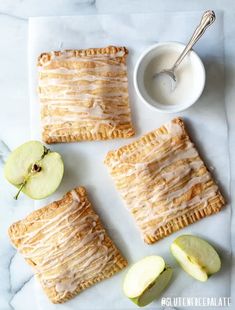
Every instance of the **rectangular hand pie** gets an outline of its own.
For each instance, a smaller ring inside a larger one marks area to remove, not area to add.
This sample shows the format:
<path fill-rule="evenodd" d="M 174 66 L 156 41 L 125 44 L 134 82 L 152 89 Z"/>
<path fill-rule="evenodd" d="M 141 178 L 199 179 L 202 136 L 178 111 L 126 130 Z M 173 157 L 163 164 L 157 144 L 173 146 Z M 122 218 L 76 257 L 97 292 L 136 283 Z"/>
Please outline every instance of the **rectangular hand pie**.
<path fill-rule="evenodd" d="M 106 233 L 97 215 L 93 210 L 87 197 L 86 190 L 82 187 L 78 187 L 69 192 L 61 199 L 33 212 L 24 219 L 11 225 L 9 229 L 9 234 L 12 242 L 26 260 L 32 267 L 44 290 L 53 303 L 62 303 L 72 298 L 81 291 L 98 282 L 112 275 L 125 267 L 127 263 Z"/>
<path fill-rule="evenodd" d="M 39 82 L 38 90 L 41 107 L 41 121 L 43 130 L 42 135 L 43 139 L 46 143 L 69 142 L 85 140 L 100 140 L 118 138 L 127 138 L 135 134 L 131 121 L 131 116 L 129 104 L 127 71 L 126 60 L 128 52 L 125 47 L 118 47 L 110 46 L 105 48 L 92 48 L 84 50 L 69 50 L 46 53 L 41 54 L 38 60 Z"/>
<path fill-rule="evenodd" d="M 199 220 L 204 217 L 220 211 L 225 202 L 219 190 L 189 137 L 185 129 L 183 121 L 179 118 L 175 118 L 169 123 L 154 131 L 147 134 L 133 143 L 122 147 L 117 150 L 108 153 L 105 162 L 108 167 L 111 174 L 115 181 L 116 185 L 141 231 L 143 238 L 147 244 L 151 244 L 188 225 Z"/>

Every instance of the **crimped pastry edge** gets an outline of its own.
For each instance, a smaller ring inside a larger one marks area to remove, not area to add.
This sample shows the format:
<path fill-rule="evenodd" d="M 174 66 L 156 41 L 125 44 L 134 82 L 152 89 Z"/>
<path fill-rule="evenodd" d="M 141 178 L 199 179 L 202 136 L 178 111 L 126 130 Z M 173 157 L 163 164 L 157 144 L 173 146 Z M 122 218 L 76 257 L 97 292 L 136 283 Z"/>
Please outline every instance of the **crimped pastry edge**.
<path fill-rule="evenodd" d="M 42 134 L 42 139 L 45 143 L 49 144 L 58 143 L 69 143 L 73 142 L 90 141 L 97 141 L 114 139 L 125 138 L 129 138 L 135 135 L 135 131 L 133 127 L 131 125 L 130 128 L 124 130 L 114 129 L 110 130 L 110 133 L 108 129 L 104 132 L 100 133 L 101 132 L 95 133 L 90 133 L 90 132 L 79 134 L 72 134 L 57 136 L 50 136 L 44 132 Z"/>
<path fill-rule="evenodd" d="M 39 55 L 37 64 L 38 66 L 42 66 L 47 63 L 55 56 L 62 56 L 70 53 L 69 57 L 73 56 L 74 57 L 88 56 L 99 55 L 109 55 L 114 54 L 114 55 L 119 52 L 123 52 L 124 54 L 119 57 L 125 59 L 128 54 L 128 50 L 127 48 L 123 46 L 119 47 L 110 45 L 106 47 L 100 48 L 77 49 L 71 49 L 60 51 L 58 51 L 44 52 Z M 114 56 L 117 57 L 119 56 Z"/>
<path fill-rule="evenodd" d="M 154 235 L 146 235 L 143 237 L 146 244 L 152 244 L 170 235 L 175 232 L 188 226 L 204 218 L 214 214 L 220 212 L 221 210 L 225 205 L 225 201 L 223 197 L 219 191 L 218 190 L 217 196 L 213 197 L 213 199 L 219 200 L 214 203 L 210 203 L 204 208 L 200 210 L 194 210 L 190 212 L 183 215 L 177 217 L 173 220 L 158 228 L 155 233 Z"/>
<path fill-rule="evenodd" d="M 213 197 L 213 200 L 217 199 L 216 203 L 210 203 L 204 208 L 200 210 L 194 210 L 181 216 L 179 216 L 158 228 L 154 235 L 144 235 L 143 238 L 146 244 L 152 244 L 168 236 L 173 233 L 198 221 L 203 218 L 218 212 L 224 207 L 226 203 L 224 198 L 218 188 L 217 195 Z M 133 152 L 133 150 L 137 150 L 139 145 L 145 142 L 151 141 L 153 139 L 157 136 L 161 134 L 161 131 L 166 124 L 164 124 L 156 129 L 152 131 L 147 133 L 138 139 L 131 143 L 123 146 L 113 151 L 109 151 L 104 160 L 105 165 L 108 167 L 111 160 L 115 158 L 119 158 L 123 153 Z M 176 117 L 170 121 L 179 125 L 182 129 L 182 135 L 187 137 L 191 142 L 191 140 L 186 130 L 182 117 Z M 205 163 L 199 154 L 198 155 L 207 171 L 210 172 Z M 211 179 L 215 184 L 215 182 L 211 175 Z M 140 232 L 142 232 L 140 226 L 139 228 Z"/>
<path fill-rule="evenodd" d="M 23 219 L 11 224 L 8 230 L 8 235 L 9 233 L 10 238 L 14 236 L 17 231 L 22 231 L 23 228 L 25 230 L 27 222 L 32 222 L 35 218 L 37 219 L 42 217 L 40 216 L 45 216 L 49 213 L 54 212 L 54 210 L 58 208 L 65 203 L 66 200 L 69 199 L 69 193 L 72 191 L 69 191 L 60 199 L 49 204 L 30 213 Z M 80 197 L 87 197 L 87 193 L 85 188 L 81 186 L 75 188 L 74 189 L 79 196 Z M 13 239 L 12 242 L 14 243 Z"/>
<path fill-rule="evenodd" d="M 81 292 L 86 289 L 96 284 L 97 283 L 102 281 L 111 277 L 118 272 L 125 268 L 128 264 L 127 260 L 119 253 L 115 256 L 116 262 L 109 270 L 105 270 L 99 274 L 99 275 L 94 278 L 90 280 L 85 281 L 81 284 L 77 288 L 74 292 L 68 292 L 63 299 L 56 298 L 52 299 L 53 298 L 49 299 L 55 304 L 60 304 L 65 302 L 75 297 L 76 296 Z"/>
<path fill-rule="evenodd" d="M 123 146 L 115 150 L 112 150 L 107 153 L 105 158 L 104 161 L 104 165 L 105 163 L 108 167 L 109 166 L 109 162 L 112 158 L 117 157 L 118 157 L 124 153 L 132 152 L 134 149 L 138 149 L 138 146 L 143 143 L 141 142 L 146 142 L 150 141 L 161 134 L 161 132 L 162 128 L 166 125 L 163 124 L 162 126 L 147 133 L 142 136 L 129 144 Z M 182 131 L 183 135 L 187 134 L 183 120 L 181 117 L 176 117 L 178 118 L 174 118 L 171 122 L 173 122 L 179 125 L 182 129 Z"/>
<path fill-rule="evenodd" d="M 98 218 L 97 225 L 104 229 L 105 229 L 105 233 L 106 243 L 115 248 L 116 254 L 114 258 L 115 262 L 111 267 L 105 269 L 98 275 L 92 279 L 84 281 L 84 282 L 79 284 L 77 288 L 72 292 L 67 292 L 63 299 L 59 294 L 51 295 L 51 290 L 47 290 L 43 287 L 44 290 L 51 302 L 56 304 L 63 303 L 71 299 L 77 295 L 82 291 L 87 288 L 97 283 L 110 277 L 127 266 L 128 264 L 127 260 L 123 256 L 110 237 L 107 231 L 104 227 L 99 216 Z M 15 235 L 18 231 L 22 232 L 27 226 L 27 221 L 31 222 L 33 219 L 38 218 L 51 212 L 60 207 L 69 198 L 71 190 L 64 195 L 61 199 L 53 202 L 44 207 L 39 209 L 32 212 L 27 216 L 25 218 L 14 223 L 9 227 L 8 232 L 12 243 L 17 249 L 18 242 L 14 239 Z M 81 199 L 84 198 L 87 204 L 89 204 L 91 209 L 97 214 L 94 210 L 93 207 L 88 198 L 87 192 L 85 188 L 81 186 L 74 188 L 74 189 Z M 29 259 L 25 260 L 31 265 L 32 265 Z M 40 283 L 40 278 L 36 275 L 36 276 Z"/>
<path fill-rule="evenodd" d="M 135 130 L 133 126 L 132 122 L 129 123 L 129 128 L 125 129 L 111 128 L 113 129 L 106 128 L 103 132 L 91 133 L 91 132 L 75 134 L 65 134 L 63 131 L 61 135 L 56 136 L 52 136 L 48 135 L 47 131 L 42 127 L 42 139 L 45 143 L 49 144 L 60 143 L 65 143 L 85 141 L 94 141 L 114 139 L 125 138 L 131 137 L 135 135 Z M 117 58 L 121 58 L 124 63 L 126 62 L 126 58 L 129 52 L 127 48 L 123 46 L 106 46 L 108 47 L 100 48 L 76 49 L 72 50 L 72 49 L 61 51 L 43 52 L 38 58 L 38 67 L 42 66 L 46 64 L 55 56 L 63 56 L 69 54 L 68 58 L 73 57 L 80 57 L 98 55 L 113 55 Z M 114 54 L 120 53 L 118 52 L 123 52 L 123 55 L 119 56 Z"/>

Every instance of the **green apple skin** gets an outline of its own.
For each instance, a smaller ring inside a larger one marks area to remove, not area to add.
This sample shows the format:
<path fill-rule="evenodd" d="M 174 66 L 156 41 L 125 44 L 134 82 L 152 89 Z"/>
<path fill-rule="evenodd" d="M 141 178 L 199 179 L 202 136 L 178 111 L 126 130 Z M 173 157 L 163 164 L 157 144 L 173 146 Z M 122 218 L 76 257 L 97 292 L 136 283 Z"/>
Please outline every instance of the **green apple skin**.
<path fill-rule="evenodd" d="M 174 240 L 170 247 L 172 253 L 182 268 L 190 275 L 196 279 L 203 282 L 207 281 L 208 277 L 219 271 L 221 267 L 221 262 L 219 256 L 213 247 L 206 241 L 198 237 L 191 235 L 181 235 Z"/>
<path fill-rule="evenodd" d="M 139 298 L 130 299 L 134 302 L 134 303 L 140 307 L 143 307 L 149 304 L 156 299 L 158 299 L 159 298 L 161 294 L 167 286 L 171 279 L 173 272 L 172 268 L 168 266 L 151 285 L 147 288 L 146 289 Z"/>
<path fill-rule="evenodd" d="M 130 300 L 140 307 L 144 307 L 159 297 L 162 292 L 168 284 L 171 278 L 173 272 L 171 268 L 167 265 L 165 263 L 162 257 L 158 256 L 148 256 L 139 261 L 132 266 L 127 273 L 125 278 L 123 287 L 124 293 Z"/>
<path fill-rule="evenodd" d="M 6 163 L 4 167 L 4 173 L 5 177 L 8 181 L 19 189 L 24 181 L 27 180 L 22 188 L 22 192 L 31 198 L 36 200 L 45 198 L 52 194 L 56 190 L 60 184 L 63 176 L 64 171 L 64 167 L 63 162 L 61 157 L 58 153 L 49 151 L 45 148 L 41 142 L 37 141 L 30 141 L 20 146 L 12 152 L 8 158 Z M 32 173 L 32 168 L 35 163 L 40 166 L 40 171 Z"/>

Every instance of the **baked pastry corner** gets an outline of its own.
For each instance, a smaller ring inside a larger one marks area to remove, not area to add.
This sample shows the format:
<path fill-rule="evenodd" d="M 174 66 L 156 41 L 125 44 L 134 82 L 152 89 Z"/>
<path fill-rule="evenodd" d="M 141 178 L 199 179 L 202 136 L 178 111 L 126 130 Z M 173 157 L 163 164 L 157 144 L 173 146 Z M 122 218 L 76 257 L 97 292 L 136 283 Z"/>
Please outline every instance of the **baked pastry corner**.
<path fill-rule="evenodd" d="M 41 114 L 42 136 L 44 142 L 49 143 L 70 142 L 88 140 L 102 140 L 118 138 L 127 138 L 133 136 L 135 132 L 132 124 L 128 90 L 128 82 L 126 60 L 129 51 L 124 47 L 109 46 L 105 48 L 93 48 L 81 50 L 69 50 L 43 53 L 39 56 L 38 61 L 39 84 L 38 91 L 41 108 Z"/>
<path fill-rule="evenodd" d="M 31 213 L 26 218 L 11 225 L 9 229 L 9 235 L 13 244 L 33 268 L 36 277 L 40 282 L 45 292 L 53 303 L 63 303 L 77 295 L 83 290 L 100 281 L 110 277 L 117 272 L 123 269 L 127 265 L 127 261 L 121 254 L 109 237 L 102 225 L 98 216 L 94 211 L 88 199 L 86 191 L 84 187 L 78 187 L 69 192 L 61 199 Z"/>
<path fill-rule="evenodd" d="M 151 244 L 169 235 L 174 232 L 191 224 L 211 214 L 219 212 L 225 204 L 225 200 L 219 190 L 218 185 L 214 182 L 212 177 L 190 139 L 186 131 L 182 118 L 175 118 L 170 122 L 151 132 L 143 136 L 130 144 L 108 153 L 105 159 L 105 162 L 126 205 L 132 214 L 141 232 L 142 237 L 146 243 Z"/>

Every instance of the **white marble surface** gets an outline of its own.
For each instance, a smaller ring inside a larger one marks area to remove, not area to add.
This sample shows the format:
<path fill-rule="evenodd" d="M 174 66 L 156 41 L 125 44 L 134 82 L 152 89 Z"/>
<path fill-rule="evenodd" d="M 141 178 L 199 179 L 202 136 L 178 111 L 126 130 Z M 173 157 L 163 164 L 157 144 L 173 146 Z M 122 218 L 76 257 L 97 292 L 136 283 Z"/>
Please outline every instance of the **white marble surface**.
<path fill-rule="evenodd" d="M 0 1 L 0 32 L 3 43 L 0 53 L 1 68 L 0 75 L 1 104 L 0 123 L 0 138 L 5 144 L 0 143 L 0 159 L 4 158 L 4 152 L 7 153 L 7 147 L 11 149 L 30 138 L 28 87 L 27 60 L 27 40 L 28 16 L 64 15 L 114 13 L 181 11 L 201 10 L 209 8 L 224 10 L 225 80 L 225 97 L 227 122 L 229 130 L 229 153 L 231 161 L 231 171 L 230 188 L 234 188 L 235 182 L 235 107 L 233 103 L 235 93 L 234 89 L 235 75 L 235 41 L 234 37 L 235 27 L 234 23 L 235 13 L 235 4 L 233 0 L 217 1 L 207 0 L 203 1 L 183 0 L 176 1 L 172 0 L 158 1 L 153 0 L 147 1 L 136 0 L 132 1 L 119 0 L 77 1 L 52 1 L 31 1 L 27 0 L 19 1 Z M 20 255 L 16 254 L 9 242 L 6 231 L 11 222 L 26 215 L 33 207 L 32 202 L 22 195 L 20 204 L 12 200 L 13 188 L 5 182 L 1 172 L 0 179 L 0 203 L 1 207 L 0 224 L 0 272 L 1 276 L 0 289 L 0 310 L 11 309 L 48 309 L 40 307 L 41 301 L 35 297 L 35 290 L 39 289 L 32 276 L 31 270 L 23 261 Z M 223 281 L 227 293 L 235 291 L 234 280 L 227 277 Z M 64 309 L 77 309 L 78 304 L 73 304 L 62 307 Z M 221 227 L 218 231 L 218 238 L 222 233 L 227 227 Z M 216 291 L 211 292 L 216 296 L 221 295 L 220 287 Z M 198 284 L 193 282 L 191 293 L 197 288 Z M 104 292 L 97 287 L 101 299 Z M 230 268 L 229 261 L 226 259 L 226 270 Z M 234 202 L 234 194 L 231 190 L 232 196 L 228 198 Z M 85 305 L 79 305 L 79 309 L 86 309 Z M 223 239 L 219 243 L 223 249 Z M 84 298 L 89 298 L 88 290 Z M 185 286 L 183 278 L 180 285 Z M 227 167 L 221 168 L 227 171 Z M 226 251 L 225 256 L 230 255 Z M 2 162 L 0 167 L 2 171 Z M 234 236 L 234 227 L 232 231 Z M 102 303 L 99 308 L 102 309 Z M 232 228 L 234 226 L 234 218 Z M 188 291 L 190 292 L 190 285 Z"/>

